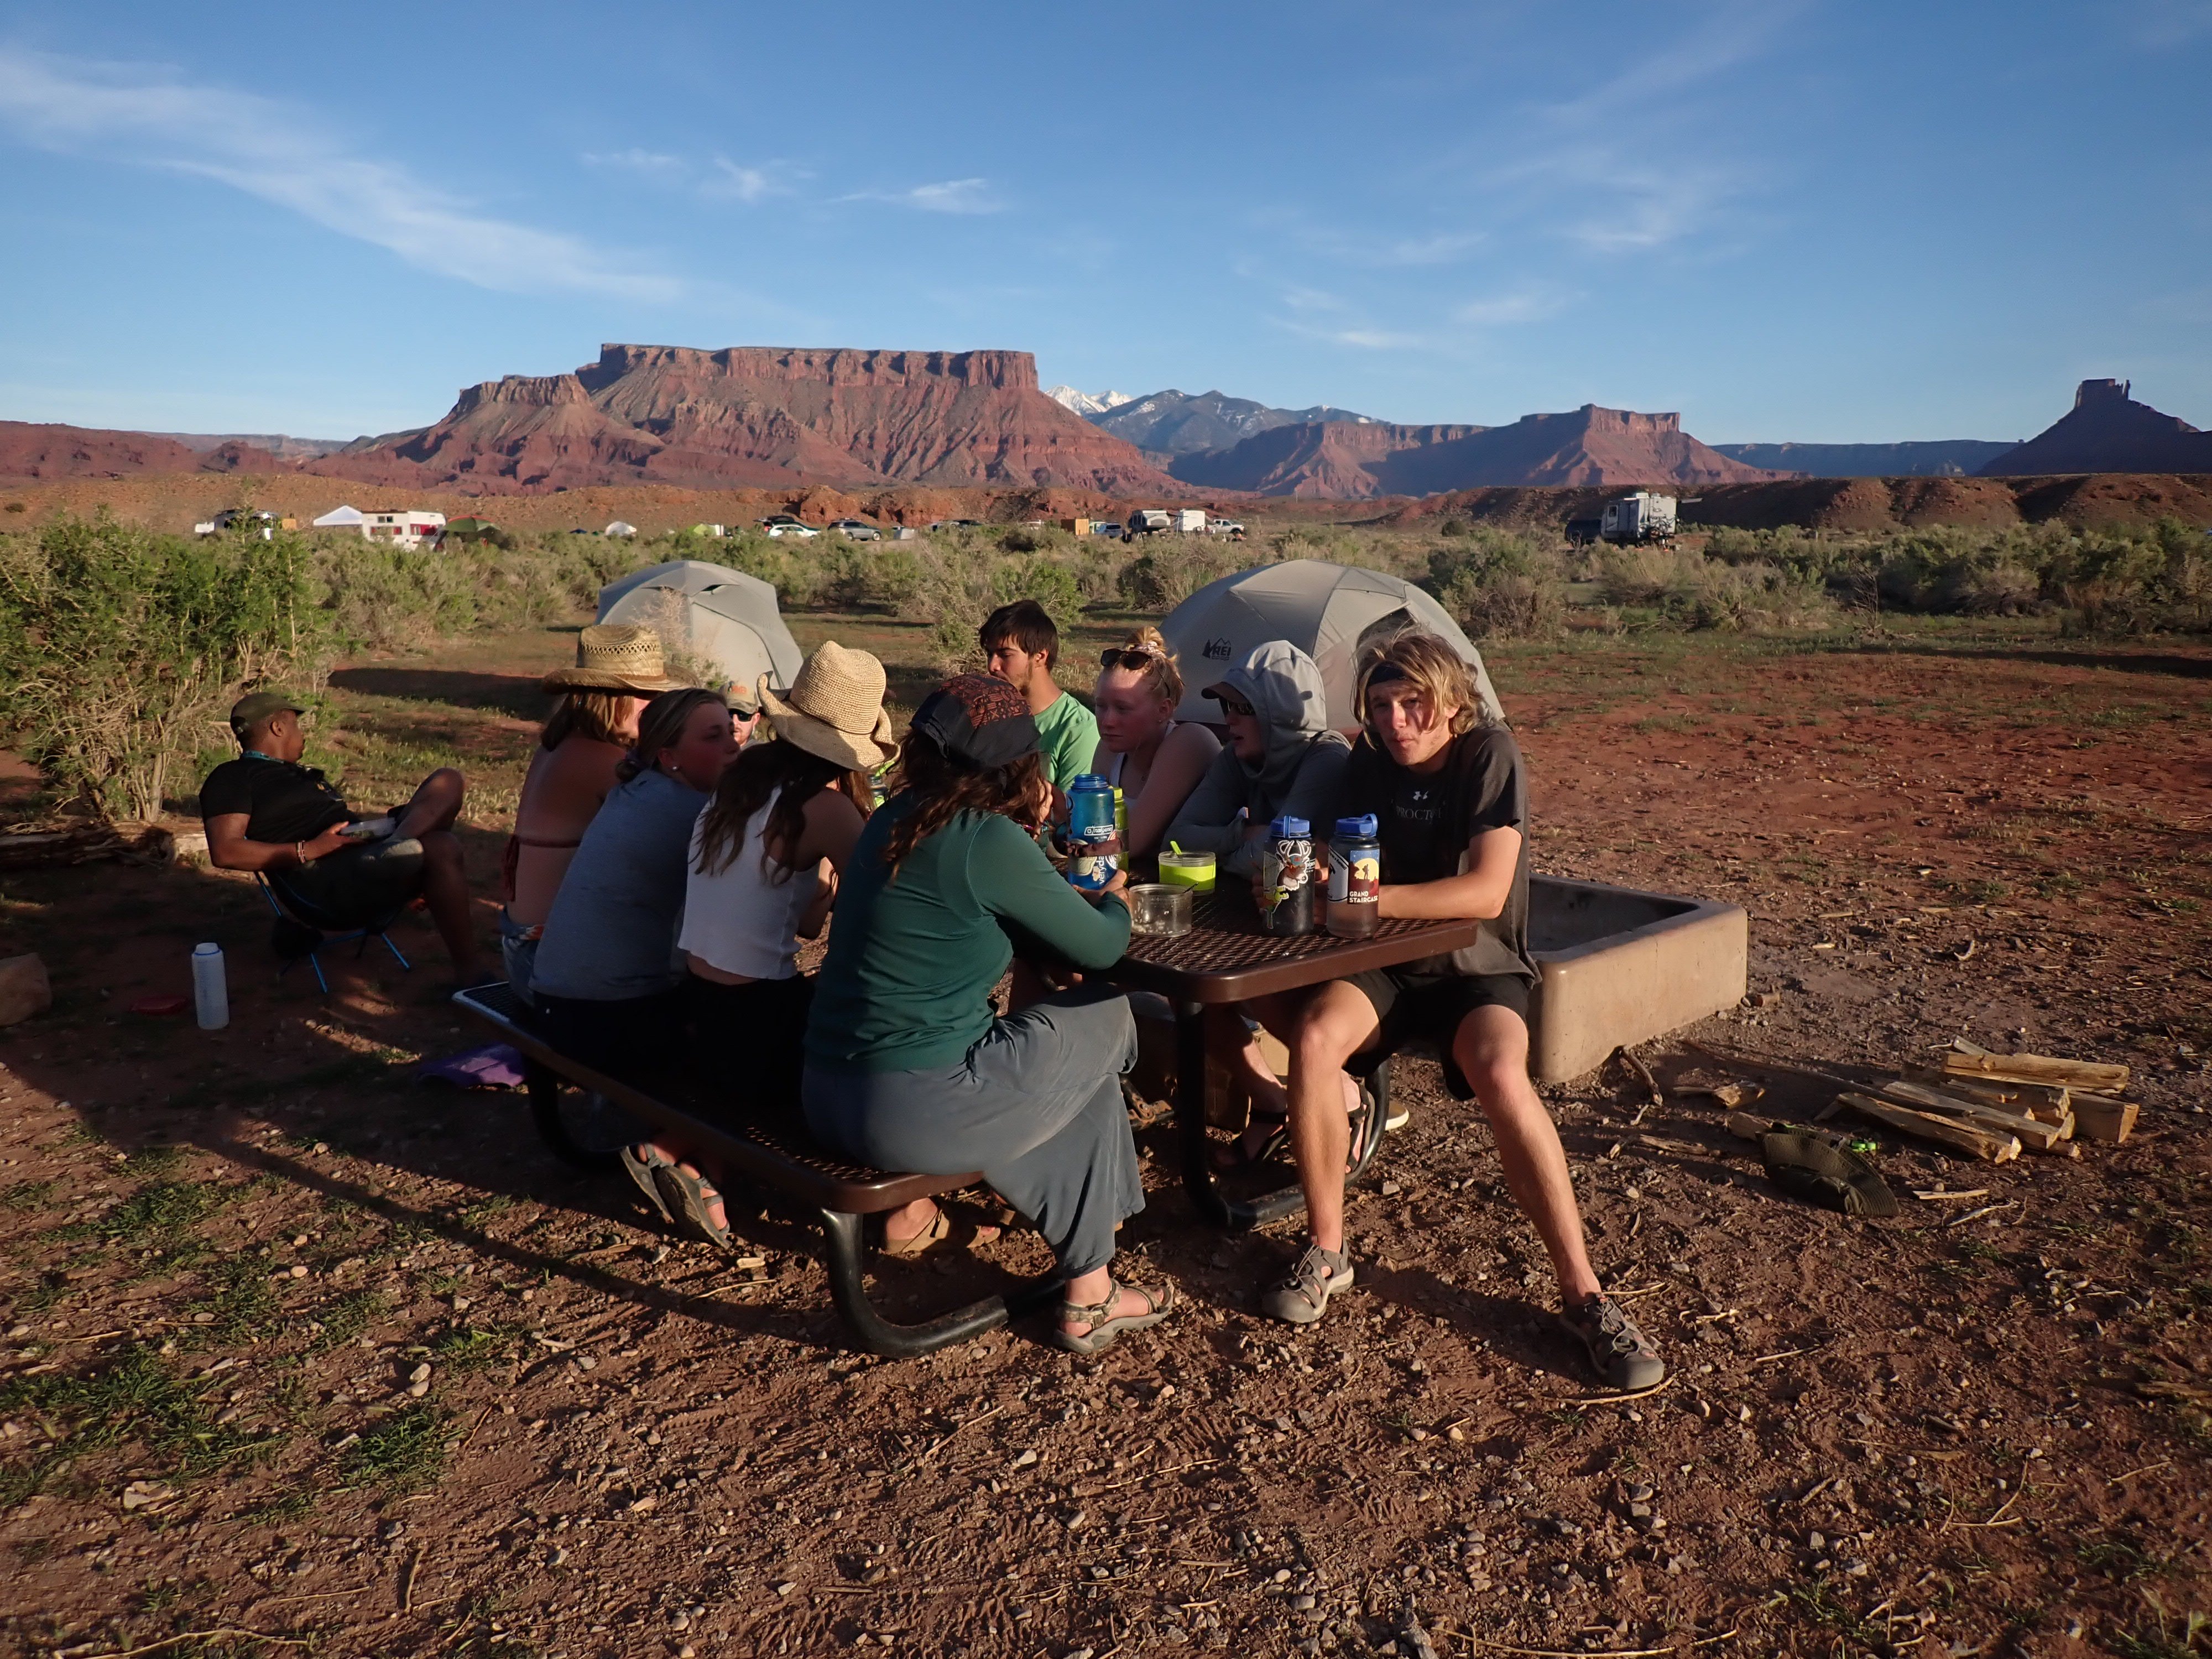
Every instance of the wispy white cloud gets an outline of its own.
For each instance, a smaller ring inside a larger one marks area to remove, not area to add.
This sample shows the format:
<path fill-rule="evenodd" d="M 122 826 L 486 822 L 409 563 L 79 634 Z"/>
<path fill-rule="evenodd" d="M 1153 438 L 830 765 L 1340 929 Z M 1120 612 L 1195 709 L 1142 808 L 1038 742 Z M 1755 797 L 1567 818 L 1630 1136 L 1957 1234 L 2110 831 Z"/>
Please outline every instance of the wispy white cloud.
<path fill-rule="evenodd" d="M 0 125 L 24 141 L 51 151 L 92 155 L 212 179 L 300 214 L 318 225 L 386 249 L 416 268 L 501 291 L 579 291 L 649 301 L 672 301 L 683 286 L 672 277 L 639 270 L 574 236 L 492 216 L 395 165 L 351 154 L 312 118 L 274 100 L 229 88 L 192 84 L 157 66 L 94 62 L 0 47 Z"/>
<path fill-rule="evenodd" d="M 2140 46 L 2156 50 L 2182 45 L 2212 32 L 2212 0 L 2137 0 L 2129 21 L 2130 31 Z"/>
<path fill-rule="evenodd" d="M 1547 320 L 1562 313 L 1574 297 L 1563 290 L 1546 285 L 1532 285 L 1510 291 L 1468 301 L 1452 309 L 1451 320 L 1471 328 L 1487 329 L 1514 326 Z"/>
<path fill-rule="evenodd" d="M 734 199 L 751 206 L 774 195 L 786 193 L 789 187 L 781 181 L 775 167 L 744 166 L 719 155 L 713 158 L 710 172 L 701 187 L 702 193 L 709 197 Z"/>
<path fill-rule="evenodd" d="M 907 207 L 919 210 L 954 215 L 986 215 L 1003 211 L 1006 204 L 993 192 L 988 179 L 978 177 L 929 183 L 902 190 L 868 190 L 852 192 L 836 199 L 841 202 L 871 202 Z"/>
<path fill-rule="evenodd" d="M 670 176 L 684 170 L 686 165 L 680 157 L 647 150 L 638 146 L 618 151 L 585 154 L 582 159 L 587 165 L 605 169 L 628 171 L 656 177 Z"/>

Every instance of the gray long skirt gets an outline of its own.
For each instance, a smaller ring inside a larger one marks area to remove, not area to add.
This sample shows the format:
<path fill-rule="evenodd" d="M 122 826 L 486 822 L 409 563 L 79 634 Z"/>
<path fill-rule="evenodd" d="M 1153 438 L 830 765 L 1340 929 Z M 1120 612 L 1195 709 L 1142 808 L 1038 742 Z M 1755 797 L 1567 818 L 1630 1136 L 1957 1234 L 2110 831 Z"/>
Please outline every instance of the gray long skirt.
<path fill-rule="evenodd" d="M 1126 997 L 1102 988 L 1084 988 L 1050 997 L 996 1021 L 959 1063 L 947 1067 L 877 1073 L 806 1065 L 801 1097 L 809 1128 L 823 1144 L 879 1169 L 941 1175 L 981 1170 L 993 1187 L 1038 1227 L 1071 1278 L 1105 1266 L 1114 1255 L 1115 1227 L 1145 1206 L 1140 1172 L 1119 1080 L 1137 1058 L 1135 1028 Z"/>

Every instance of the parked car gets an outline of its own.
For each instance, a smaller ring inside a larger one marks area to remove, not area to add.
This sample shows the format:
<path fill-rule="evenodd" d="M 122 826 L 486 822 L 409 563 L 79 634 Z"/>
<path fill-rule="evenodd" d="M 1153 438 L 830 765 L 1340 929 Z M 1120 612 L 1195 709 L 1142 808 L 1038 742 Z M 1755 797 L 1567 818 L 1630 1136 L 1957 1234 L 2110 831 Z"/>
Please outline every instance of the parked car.
<path fill-rule="evenodd" d="M 847 518 L 833 521 L 829 528 L 850 540 L 859 542 L 872 542 L 882 539 L 882 532 L 878 528 L 860 519 Z"/>
<path fill-rule="evenodd" d="M 809 539 L 817 537 L 821 532 L 814 527 L 808 526 L 793 515 L 787 514 L 771 515 L 762 521 L 762 527 L 771 538 L 789 538 Z"/>
<path fill-rule="evenodd" d="M 1239 521 L 1219 519 L 1209 519 L 1204 526 L 1207 533 L 1231 537 L 1235 539 L 1242 539 L 1246 534 L 1245 526 Z"/>
<path fill-rule="evenodd" d="M 1092 537 L 1119 538 L 1122 533 L 1122 526 L 1118 522 L 1093 520 L 1090 522 L 1089 532 Z"/>

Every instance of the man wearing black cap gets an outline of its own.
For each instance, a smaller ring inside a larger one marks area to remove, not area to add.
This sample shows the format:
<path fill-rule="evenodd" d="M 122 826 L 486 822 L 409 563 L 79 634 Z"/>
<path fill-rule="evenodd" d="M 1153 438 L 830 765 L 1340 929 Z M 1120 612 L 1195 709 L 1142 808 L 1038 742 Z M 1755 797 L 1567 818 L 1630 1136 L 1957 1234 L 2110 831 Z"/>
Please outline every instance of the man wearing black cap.
<path fill-rule="evenodd" d="M 459 844 L 452 830 L 465 799 L 465 780 L 459 770 L 442 767 L 427 777 L 409 802 L 387 817 L 362 820 L 321 773 L 299 763 L 306 746 L 300 702 L 281 691 L 252 693 L 234 705 L 228 722 L 244 753 L 215 769 L 203 785 L 199 799 L 211 862 L 217 867 L 260 872 L 300 911 L 338 927 L 358 926 L 421 896 L 447 946 L 459 981 L 471 984 L 481 974 Z"/>

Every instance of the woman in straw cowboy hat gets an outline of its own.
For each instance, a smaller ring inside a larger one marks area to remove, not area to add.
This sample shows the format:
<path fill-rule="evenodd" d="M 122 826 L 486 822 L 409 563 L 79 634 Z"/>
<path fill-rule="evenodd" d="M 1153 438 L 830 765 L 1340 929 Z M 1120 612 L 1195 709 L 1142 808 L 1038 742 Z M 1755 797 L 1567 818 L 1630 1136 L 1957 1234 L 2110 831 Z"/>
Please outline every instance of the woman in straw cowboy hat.
<path fill-rule="evenodd" d="M 585 831 L 617 782 L 617 769 L 637 735 L 639 714 L 647 698 L 681 685 L 665 673 L 661 640 L 651 628 L 631 625 L 586 626 L 578 636 L 576 665 L 547 674 L 542 686 L 561 697 L 544 724 L 521 792 L 515 827 L 503 854 L 501 936 L 506 976 L 519 995 L 530 996 L 532 964 L 545 919 Z"/>
<path fill-rule="evenodd" d="M 890 720 L 883 705 L 886 673 L 875 656 L 827 641 L 807 660 L 788 690 L 778 694 L 762 676 L 757 697 L 774 721 L 774 738 L 749 745 L 723 775 L 692 830 L 680 945 L 689 971 L 687 995 L 695 1067 L 739 1121 L 796 1123 L 803 1036 L 814 981 L 798 972 L 799 940 L 819 936 L 836 896 L 838 880 L 872 805 L 872 774 L 896 754 Z M 713 1243 L 728 1243 L 723 1206 L 709 1176 L 690 1162 L 695 1150 L 668 1135 L 634 1150 L 632 1169 L 665 1212 L 681 1213 Z"/>

